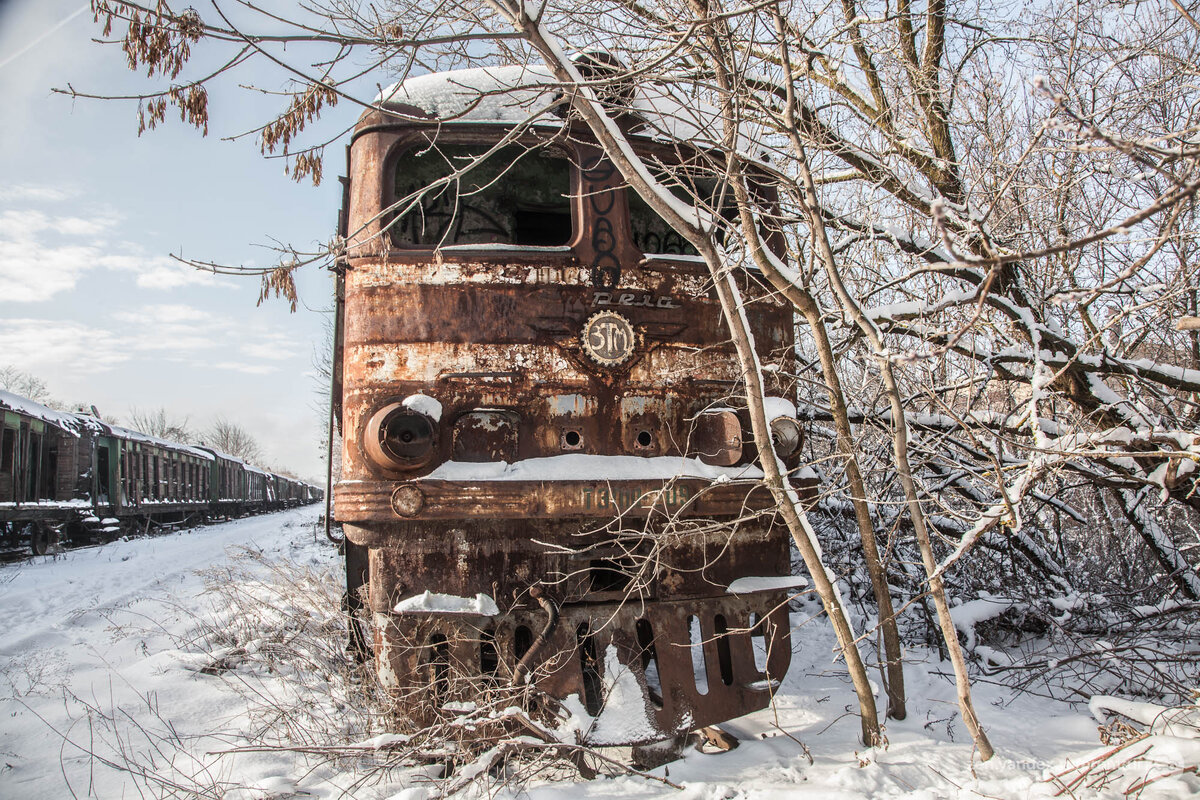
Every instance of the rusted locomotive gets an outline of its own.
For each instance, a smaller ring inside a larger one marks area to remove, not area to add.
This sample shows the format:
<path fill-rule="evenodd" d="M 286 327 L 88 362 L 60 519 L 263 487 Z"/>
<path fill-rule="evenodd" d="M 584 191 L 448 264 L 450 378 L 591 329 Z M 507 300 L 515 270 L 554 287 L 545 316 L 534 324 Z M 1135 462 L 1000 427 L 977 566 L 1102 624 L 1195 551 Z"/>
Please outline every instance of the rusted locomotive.
<path fill-rule="evenodd" d="M 553 91 L 522 88 L 548 80 L 538 69 L 508 66 L 410 78 L 384 94 L 384 109 L 365 112 L 352 135 L 341 225 L 349 247 L 340 264 L 335 402 L 344 442 L 342 476 L 333 495 L 347 541 L 347 587 L 352 609 L 366 597 L 379 672 L 410 717 L 422 718 L 453 701 L 458 709 L 482 685 L 530 685 L 594 718 L 581 735 L 591 745 L 657 742 L 766 706 L 790 659 L 786 587 L 790 585 L 787 535 L 772 519 L 739 389 L 739 367 L 704 263 L 631 189 L 578 122 L 536 109 L 554 106 Z M 703 152 L 654 135 L 654 107 L 631 90 L 622 122 L 643 155 L 690 193 L 720 206 L 720 184 L 693 167 Z M 792 314 L 746 274 L 749 319 L 764 363 L 789 366 L 793 347 Z M 781 398 L 771 403 L 779 454 L 794 463 L 800 442 L 793 407 Z"/>

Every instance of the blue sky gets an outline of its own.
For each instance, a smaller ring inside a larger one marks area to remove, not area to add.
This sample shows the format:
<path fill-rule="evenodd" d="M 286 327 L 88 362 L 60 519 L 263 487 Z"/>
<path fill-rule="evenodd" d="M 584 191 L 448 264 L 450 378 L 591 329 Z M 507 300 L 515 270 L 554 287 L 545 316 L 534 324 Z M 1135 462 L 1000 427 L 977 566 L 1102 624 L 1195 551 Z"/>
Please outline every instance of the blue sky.
<path fill-rule="evenodd" d="M 76 99 L 51 93 L 52 86 L 106 94 L 146 93 L 150 83 L 127 70 L 120 48 L 91 42 L 101 32 L 80 0 L 10 0 L 0 3 L 0 319 L 0 366 L 11 364 L 43 378 L 57 399 L 94 404 L 105 414 L 125 418 L 133 405 L 146 410 L 161 407 L 201 429 L 219 414 L 257 434 L 268 466 L 287 466 L 312 479 L 323 475 L 314 351 L 324 345 L 324 310 L 330 305 L 330 276 L 316 268 L 299 277 L 301 308 L 294 314 L 278 299 L 256 307 L 258 279 L 208 276 L 177 264 L 169 254 L 233 264 L 267 265 L 274 257 L 264 246 L 279 240 L 307 250 L 332 236 L 341 193 L 336 178 L 343 168 L 342 142 L 329 147 L 323 185 L 297 184 L 284 174 L 282 162 L 263 160 L 253 137 L 221 141 L 266 121 L 282 100 L 237 88 L 232 80 L 210 97 L 210 136 L 204 138 L 169 109 L 166 123 L 138 138 L 135 104 Z M 352 126 L 358 110 L 341 106 L 326 112 L 326 133 Z M 285 88 L 285 75 L 262 71 L 238 76 L 271 91 Z M 198 51 L 198 66 L 218 55 Z"/>

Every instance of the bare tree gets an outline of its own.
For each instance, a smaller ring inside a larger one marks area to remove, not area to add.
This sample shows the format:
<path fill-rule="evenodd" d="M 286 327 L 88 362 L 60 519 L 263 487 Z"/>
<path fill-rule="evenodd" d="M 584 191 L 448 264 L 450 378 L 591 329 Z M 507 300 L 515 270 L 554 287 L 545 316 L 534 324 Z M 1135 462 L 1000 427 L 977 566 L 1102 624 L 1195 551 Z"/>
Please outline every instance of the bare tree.
<path fill-rule="evenodd" d="M 241 459 L 249 463 L 255 463 L 262 459 L 262 452 L 259 444 L 253 435 L 240 426 L 223 417 L 217 417 L 201 437 L 203 443 L 225 453 Z"/>
<path fill-rule="evenodd" d="M 131 407 L 128 419 L 131 428 L 140 432 L 156 437 L 181 443 L 190 444 L 195 442 L 195 436 L 188 426 L 188 418 L 179 419 L 168 415 L 165 408 L 143 410 L 136 407 Z"/>
<path fill-rule="evenodd" d="M 8 366 L 0 367 L 0 388 L 42 404 L 49 405 L 54 402 L 46 383 L 38 377 L 8 364 Z"/>

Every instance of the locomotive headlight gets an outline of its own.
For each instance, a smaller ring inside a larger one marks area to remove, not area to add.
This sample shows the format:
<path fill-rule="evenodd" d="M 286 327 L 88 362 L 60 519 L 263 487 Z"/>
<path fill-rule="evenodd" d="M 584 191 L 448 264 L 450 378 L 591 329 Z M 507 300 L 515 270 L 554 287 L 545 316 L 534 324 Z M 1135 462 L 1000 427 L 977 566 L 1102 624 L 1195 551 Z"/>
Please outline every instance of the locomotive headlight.
<path fill-rule="evenodd" d="M 435 451 L 437 443 L 437 423 L 433 417 L 404 403 L 392 403 L 378 410 L 368 421 L 364 434 L 364 448 L 372 460 L 385 469 L 392 470 L 409 470 L 425 465 L 430 459 Z"/>
<path fill-rule="evenodd" d="M 788 416 L 780 416 L 773 419 L 770 424 L 771 436 L 776 454 L 782 458 L 786 458 L 796 452 L 801 445 L 802 437 L 800 426 L 796 420 Z"/>

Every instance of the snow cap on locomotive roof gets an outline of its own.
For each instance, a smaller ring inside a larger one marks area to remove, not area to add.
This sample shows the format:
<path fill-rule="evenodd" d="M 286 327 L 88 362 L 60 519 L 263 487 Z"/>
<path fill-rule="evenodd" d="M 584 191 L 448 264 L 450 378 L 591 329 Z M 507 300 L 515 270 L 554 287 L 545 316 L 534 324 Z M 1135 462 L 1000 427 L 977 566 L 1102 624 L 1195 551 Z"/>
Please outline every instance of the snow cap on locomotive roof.
<path fill-rule="evenodd" d="M 97 421 L 105 433 L 123 439 L 152 445 L 160 448 L 172 450 L 205 460 L 212 461 L 214 457 L 208 451 L 178 442 L 162 439 L 130 429 Z"/>
<path fill-rule="evenodd" d="M 25 416 L 40 420 L 76 437 L 84 430 L 100 433 L 105 429 L 102 422 L 90 416 L 57 411 L 27 398 L 0 389 L 0 411 L 6 410 Z"/>
<path fill-rule="evenodd" d="M 411 77 L 386 88 L 374 99 L 376 104 L 389 111 L 417 122 L 431 120 L 442 122 L 515 124 L 528 123 L 561 127 L 563 120 L 556 111 L 556 99 L 562 95 L 562 86 L 546 66 L 531 64 L 463 69 Z M 620 100 L 637 121 L 632 130 L 639 135 L 670 142 L 684 142 L 711 147 L 718 143 L 723 131 L 719 109 L 698 98 L 685 95 L 685 85 L 661 81 L 641 80 L 622 90 L 626 95 Z M 762 135 L 743 124 L 738 149 L 747 153 L 763 150 L 753 147 L 755 138 Z"/>

